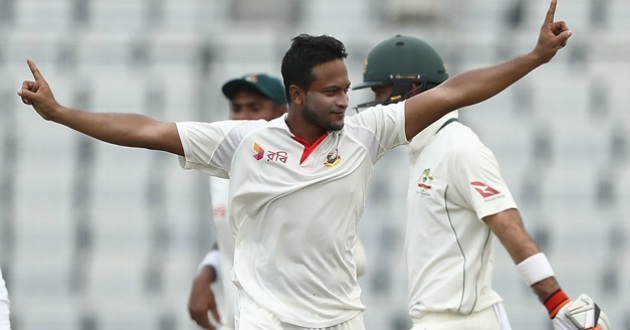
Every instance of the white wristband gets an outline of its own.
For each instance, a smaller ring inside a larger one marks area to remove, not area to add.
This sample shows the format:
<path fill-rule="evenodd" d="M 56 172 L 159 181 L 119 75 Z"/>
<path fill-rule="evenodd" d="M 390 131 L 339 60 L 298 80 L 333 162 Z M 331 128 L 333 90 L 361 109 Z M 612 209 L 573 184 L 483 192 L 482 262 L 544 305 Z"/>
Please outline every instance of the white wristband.
<path fill-rule="evenodd" d="M 546 257 L 543 253 L 538 253 L 531 256 L 518 264 L 516 268 L 525 283 L 530 286 L 540 281 L 550 277 L 553 277 L 554 275 L 552 268 Z"/>
<path fill-rule="evenodd" d="M 206 254 L 204 258 L 201 262 L 198 267 L 198 272 L 201 272 L 205 267 L 210 266 L 214 269 L 216 276 L 217 280 L 219 278 L 221 274 L 220 269 L 220 254 L 219 250 L 211 250 Z"/>

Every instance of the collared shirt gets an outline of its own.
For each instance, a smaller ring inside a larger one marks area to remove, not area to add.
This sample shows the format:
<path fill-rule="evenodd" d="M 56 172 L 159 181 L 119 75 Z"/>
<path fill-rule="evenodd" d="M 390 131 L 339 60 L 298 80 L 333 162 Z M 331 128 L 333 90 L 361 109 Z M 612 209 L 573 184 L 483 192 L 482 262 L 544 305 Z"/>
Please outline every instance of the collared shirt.
<path fill-rule="evenodd" d="M 356 269 L 353 257 L 359 220 L 364 210 L 367 185 L 374 164 L 391 148 L 406 143 L 404 102 L 392 105 L 373 107 L 346 119 L 343 130 L 328 133 L 311 146 L 294 137 L 287 126 L 284 117 L 271 121 L 229 121 L 213 123 L 177 123 L 185 154 L 181 161 L 185 168 L 199 170 L 212 175 L 230 178 L 228 215 L 236 240 L 233 279 L 253 300 L 276 315 L 281 321 L 304 327 L 322 328 L 342 323 L 358 315 L 365 308 L 360 300 L 361 291 L 356 278 Z"/>

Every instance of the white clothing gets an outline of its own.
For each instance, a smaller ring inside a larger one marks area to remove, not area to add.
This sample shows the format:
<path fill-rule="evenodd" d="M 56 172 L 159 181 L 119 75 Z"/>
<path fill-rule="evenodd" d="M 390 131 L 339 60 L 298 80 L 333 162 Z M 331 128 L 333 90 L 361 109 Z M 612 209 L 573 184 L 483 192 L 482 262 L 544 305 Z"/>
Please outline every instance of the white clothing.
<path fill-rule="evenodd" d="M 413 326 L 411 330 L 512 330 L 508 321 L 506 313 L 502 303 L 497 304 L 479 311 L 474 312 L 469 315 L 463 315 L 459 313 L 451 312 L 424 313 L 421 317 L 413 319 Z"/>
<path fill-rule="evenodd" d="M 365 328 L 362 313 L 347 321 L 330 327 L 322 328 L 307 328 L 285 323 L 279 320 L 275 315 L 253 301 L 243 290 L 238 290 L 238 302 L 240 313 L 237 313 L 236 322 L 236 330 L 319 330 L 364 330 Z"/>
<path fill-rule="evenodd" d="M 216 270 L 222 283 L 223 292 L 222 303 L 219 308 L 223 329 L 234 329 L 234 310 L 237 294 L 237 288 L 231 280 L 231 272 L 233 264 L 235 239 L 231 230 L 227 215 L 229 185 L 229 181 L 225 179 L 214 177 L 210 177 L 210 190 L 213 214 L 213 219 L 220 258 L 220 270 Z"/>
<path fill-rule="evenodd" d="M 3 278 L 1 268 L 0 271 L 0 330 L 11 330 L 9 315 L 10 315 L 9 308 L 9 302 L 8 293 L 5 282 Z"/>
<path fill-rule="evenodd" d="M 360 299 L 361 290 L 357 282 L 355 263 L 353 259 L 358 223 L 364 209 L 368 180 L 374 164 L 391 148 L 406 143 L 404 102 L 392 105 L 374 107 L 346 119 L 343 130 L 328 133 L 311 146 L 293 136 L 283 117 L 270 121 L 228 121 L 213 123 L 176 123 L 186 156 L 180 161 L 186 169 L 196 169 L 212 175 L 230 178 L 229 206 L 228 215 L 236 238 L 233 281 L 256 302 L 278 317 L 280 321 L 304 327 L 322 328 L 340 324 L 354 318 L 365 309 Z"/>
<path fill-rule="evenodd" d="M 408 191 L 408 214 L 405 246 L 409 286 L 409 313 L 414 319 L 430 312 L 450 312 L 467 315 L 484 310 L 503 300 L 491 287 L 493 267 L 493 235 L 490 228 L 480 219 L 517 206 L 499 172 L 499 167 L 493 154 L 478 138 L 472 130 L 457 122 L 452 122 L 432 136 L 424 136 L 421 143 L 412 140 L 410 184 Z M 430 126 L 436 130 L 457 114 L 449 114 Z"/>

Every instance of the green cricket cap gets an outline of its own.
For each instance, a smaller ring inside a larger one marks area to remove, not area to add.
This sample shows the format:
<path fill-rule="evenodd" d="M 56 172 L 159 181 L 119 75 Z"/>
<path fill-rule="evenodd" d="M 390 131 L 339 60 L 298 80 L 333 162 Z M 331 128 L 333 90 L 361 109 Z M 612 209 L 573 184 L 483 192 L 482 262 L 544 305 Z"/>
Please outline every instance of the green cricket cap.
<path fill-rule="evenodd" d="M 222 87 L 223 94 L 230 100 L 235 96 L 235 94 L 244 89 L 252 88 L 259 91 L 268 98 L 276 101 L 281 105 L 287 104 L 285 92 L 283 84 L 279 79 L 263 73 L 259 73 L 255 74 L 249 74 L 245 75 L 241 78 L 231 80 L 225 83 Z"/>

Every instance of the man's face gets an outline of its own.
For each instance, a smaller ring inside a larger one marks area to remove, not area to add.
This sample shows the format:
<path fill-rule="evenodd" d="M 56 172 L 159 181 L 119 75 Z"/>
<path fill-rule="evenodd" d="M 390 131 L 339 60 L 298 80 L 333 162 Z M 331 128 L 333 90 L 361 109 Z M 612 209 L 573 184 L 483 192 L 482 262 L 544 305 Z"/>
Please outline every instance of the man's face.
<path fill-rule="evenodd" d="M 345 112 L 348 106 L 348 92 L 350 84 L 345 64 L 342 60 L 338 59 L 314 66 L 312 70 L 312 74 L 315 79 L 306 94 L 304 117 L 312 124 L 326 131 L 336 131 L 342 129 L 344 125 Z"/>
<path fill-rule="evenodd" d="M 268 121 L 278 117 L 284 113 L 283 107 L 278 106 L 276 101 L 266 98 L 259 94 L 247 91 L 238 91 L 230 101 L 230 120 L 254 120 L 263 119 Z"/>
<path fill-rule="evenodd" d="M 380 104 L 385 101 L 389 98 L 392 92 L 393 88 L 393 83 L 388 85 L 372 87 L 372 91 L 374 92 L 374 101 L 378 104 Z"/>

